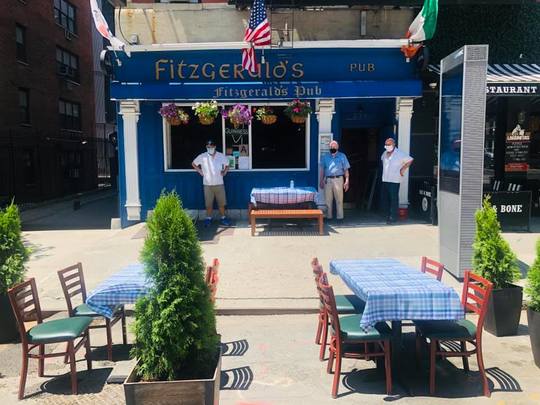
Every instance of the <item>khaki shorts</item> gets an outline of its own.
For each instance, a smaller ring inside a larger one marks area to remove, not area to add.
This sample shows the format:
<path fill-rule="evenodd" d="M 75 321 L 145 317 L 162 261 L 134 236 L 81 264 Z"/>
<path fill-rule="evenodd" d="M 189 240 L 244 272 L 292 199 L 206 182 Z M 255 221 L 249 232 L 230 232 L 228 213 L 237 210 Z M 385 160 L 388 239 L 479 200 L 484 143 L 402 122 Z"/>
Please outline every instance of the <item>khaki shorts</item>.
<path fill-rule="evenodd" d="M 204 185 L 205 208 L 209 208 L 213 207 L 214 198 L 216 199 L 219 207 L 226 207 L 226 197 L 224 185 L 214 185 L 212 186 Z"/>

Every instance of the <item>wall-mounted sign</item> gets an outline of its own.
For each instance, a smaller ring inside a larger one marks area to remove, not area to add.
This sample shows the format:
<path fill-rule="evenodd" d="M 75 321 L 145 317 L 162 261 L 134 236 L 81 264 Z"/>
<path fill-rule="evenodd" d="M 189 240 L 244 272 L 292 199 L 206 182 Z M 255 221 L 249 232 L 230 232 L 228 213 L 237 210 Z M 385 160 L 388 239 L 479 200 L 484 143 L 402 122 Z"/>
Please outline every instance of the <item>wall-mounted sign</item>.
<path fill-rule="evenodd" d="M 497 216 L 503 230 L 529 230 L 531 211 L 531 191 L 520 191 L 518 192 L 496 192 L 491 194 L 491 202 L 497 212 Z"/>
<path fill-rule="evenodd" d="M 486 91 L 487 95 L 498 95 L 513 96 L 536 95 L 540 95 L 540 85 L 536 84 L 495 84 L 491 83 L 486 86 Z"/>
<path fill-rule="evenodd" d="M 505 172 L 527 172 L 529 168 L 528 160 L 529 158 L 529 149 L 531 134 L 530 132 L 525 132 L 518 124 L 514 130 L 506 134 L 505 170 Z"/>

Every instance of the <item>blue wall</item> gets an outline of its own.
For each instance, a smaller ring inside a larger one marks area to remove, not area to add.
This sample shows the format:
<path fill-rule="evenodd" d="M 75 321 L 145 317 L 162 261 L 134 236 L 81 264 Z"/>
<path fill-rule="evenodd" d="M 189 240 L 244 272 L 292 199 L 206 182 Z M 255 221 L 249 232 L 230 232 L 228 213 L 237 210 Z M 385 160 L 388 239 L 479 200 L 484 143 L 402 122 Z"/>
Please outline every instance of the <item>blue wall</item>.
<path fill-rule="evenodd" d="M 138 130 L 139 185 L 142 208 L 141 216 L 144 221 L 148 210 L 153 209 L 154 205 L 162 190 L 176 190 L 182 199 L 184 206 L 189 209 L 204 209 L 204 203 L 203 190 L 201 177 L 195 172 L 164 172 L 164 164 L 163 160 L 164 152 L 162 122 L 161 116 L 157 112 L 162 104 L 157 102 L 141 102 Z M 230 171 L 225 178 L 225 186 L 227 195 L 228 209 L 246 209 L 249 201 L 250 191 L 254 187 L 288 186 L 291 179 L 298 186 L 310 186 L 317 187 L 318 153 L 318 122 L 315 114 L 312 114 L 310 124 L 310 171 L 280 171 L 262 172 L 256 171 L 242 172 Z M 119 168 L 120 207 L 122 226 L 127 226 L 133 223 L 127 220 L 124 204 L 126 199 L 125 184 L 125 169 L 123 153 L 119 153 Z M 123 152 L 123 128 L 121 115 L 118 120 L 119 150 Z"/>

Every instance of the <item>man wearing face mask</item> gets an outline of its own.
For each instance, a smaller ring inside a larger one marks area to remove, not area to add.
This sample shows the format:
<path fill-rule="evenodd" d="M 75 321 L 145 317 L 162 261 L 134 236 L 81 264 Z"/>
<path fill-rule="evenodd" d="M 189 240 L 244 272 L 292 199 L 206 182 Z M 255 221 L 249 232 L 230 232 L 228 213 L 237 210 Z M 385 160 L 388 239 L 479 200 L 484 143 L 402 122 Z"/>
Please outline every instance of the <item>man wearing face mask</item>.
<path fill-rule="evenodd" d="M 407 170 L 413 162 L 413 158 L 398 149 L 395 145 L 395 141 L 392 137 L 385 140 L 385 150 L 381 157 L 383 168 L 382 182 L 383 206 L 387 208 L 387 224 L 392 224 L 397 221 L 399 200 L 399 189 L 401 180 Z"/>
<path fill-rule="evenodd" d="M 214 199 L 217 200 L 218 207 L 220 212 L 222 225 L 229 226 L 230 222 L 225 214 L 226 198 L 223 177 L 227 174 L 229 166 L 227 158 L 221 153 L 216 151 L 216 143 L 212 140 L 208 140 L 206 147 L 207 151 L 198 155 L 192 163 L 193 168 L 203 177 L 203 184 L 206 210 L 207 216 L 204 221 L 205 228 L 210 225 L 212 221 L 213 207 Z"/>
<path fill-rule="evenodd" d="M 333 201 L 335 198 L 336 204 L 336 216 L 337 220 L 343 220 L 344 216 L 343 209 L 343 193 L 349 189 L 349 171 L 350 165 L 345 154 L 338 151 L 340 145 L 335 140 L 329 143 L 330 152 L 322 156 L 321 164 L 320 183 L 320 188 L 324 190 L 327 209 L 327 219 L 332 219 L 333 213 Z"/>

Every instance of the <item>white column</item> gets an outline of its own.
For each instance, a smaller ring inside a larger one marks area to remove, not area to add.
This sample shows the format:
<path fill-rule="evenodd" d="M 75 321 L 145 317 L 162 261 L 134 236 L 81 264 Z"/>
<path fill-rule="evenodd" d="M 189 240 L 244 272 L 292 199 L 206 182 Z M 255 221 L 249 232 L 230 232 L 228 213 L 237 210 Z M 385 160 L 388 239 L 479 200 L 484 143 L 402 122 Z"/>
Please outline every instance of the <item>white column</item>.
<path fill-rule="evenodd" d="M 126 201 L 125 206 L 128 220 L 136 221 L 141 219 L 141 208 L 139 188 L 138 151 L 138 130 L 137 125 L 140 113 L 139 104 L 137 100 L 120 101 L 120 115 L 122 115 L 123 121 L 124 158 L 125 166 Z"/>
<path fill-rule="evenodd" d="M 323 99 L 318 101 L 317 106 L 317 117 L 319 124 L 319 130 L 318 141 L 319 149 L 318 162 L 320 162 L 322 155 L 328 152 L 329 148 L 328 144 L 333 139 L 332 126 L 332 119 L 335 112 L 335 99 Z M 320 168 L 318 168 L 318 176 L 320 175 Z M 320 178 L 318 177 L 318 185 L 320 183 Z"/>
<path fill-rule="evenodd" d="M 413 111 L 413 103 L 414 99 L 410 98 L 399 98 L 397 101 L 398 131 L 398 146 L 400 150 L 410 155 L 411 120 Z M 407 170 L 401 183 L 399 195 L 399 206 L 402 208 L 407 208 L 409 204 L 408 198 L 409 176 L 409 170 Z"/>

